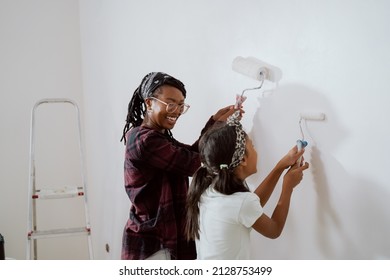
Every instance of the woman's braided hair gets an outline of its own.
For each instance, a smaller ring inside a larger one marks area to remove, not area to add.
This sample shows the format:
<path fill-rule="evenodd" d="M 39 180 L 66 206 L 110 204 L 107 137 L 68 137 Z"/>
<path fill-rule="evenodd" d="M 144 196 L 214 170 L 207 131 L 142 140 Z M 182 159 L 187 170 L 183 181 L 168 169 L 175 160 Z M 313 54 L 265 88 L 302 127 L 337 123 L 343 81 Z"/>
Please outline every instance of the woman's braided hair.
<path fill-rule="evenodd" d="M 185 98 L 186 96 L 186 92 L 184 84 L 179 80 L 163 72 L 151 72 L 142 79 L 141 83 L 134 92 L 132 97 L 128 105 L 128 112 L 125 125 L 123 131 L 122 137 L 120 141 L 124 140 L 124 144 L 126 144 L 126 134 L 132 127 L 136 127 L 141 125 L 144 119 L 146 108 L 145 99 L 154 96 L 156 90 L 163 85 L 169 85 L 174 87 L 180 90 Z"/>

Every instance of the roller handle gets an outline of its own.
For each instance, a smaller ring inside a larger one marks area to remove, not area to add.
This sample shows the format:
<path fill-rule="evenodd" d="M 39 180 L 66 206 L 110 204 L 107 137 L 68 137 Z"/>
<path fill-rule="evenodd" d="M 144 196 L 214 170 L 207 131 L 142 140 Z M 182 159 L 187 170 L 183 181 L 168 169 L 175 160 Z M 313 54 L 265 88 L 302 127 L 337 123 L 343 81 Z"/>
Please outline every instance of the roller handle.
<path fill-rule="evenodd" d="M 308 145 L 307 141 L 303 140 L 300 140 L 300 139 L 296 141 L 297 146 L 298 150 L 298 152 L 299 152 Z M 299 166 L 301 165 L 302 161 L 302 155 L 297 161 L 298 164 L 299 162 Z"/>
<path fill-rule="evenodd" d="M 241 108 L 243 103 L 246 99 L 247 97 L 243 95 L 238 95 L 237 93 L 236 98 L 236 102 L 234 107 L 236 110 Z"/>

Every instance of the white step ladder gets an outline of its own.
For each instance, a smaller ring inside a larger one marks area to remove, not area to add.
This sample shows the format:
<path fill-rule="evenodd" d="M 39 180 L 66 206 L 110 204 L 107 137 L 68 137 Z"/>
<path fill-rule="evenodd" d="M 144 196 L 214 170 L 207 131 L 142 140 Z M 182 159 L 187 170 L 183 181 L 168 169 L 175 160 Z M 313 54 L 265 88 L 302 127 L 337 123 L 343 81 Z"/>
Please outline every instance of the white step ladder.
<path fill-rule="evenodd" d="M 93 259 L 91 232 L 87 200 L 87 187 L 85 173 L 84 155 L 79 108 L 75 102 L 69 99 L 63 98 L 55 98 L 51 99 L 44 99 L 37 101 L 31 112 L 30 143 L 30 162 L 29 169 L 30 173 L 28 195 L 28 217 L 27 240 L 27 259 L 38 259 L 37 249 L 37 240 L 44 238 L 55 238 L 71 236 L 86 236 L 88 244 L 88 251 L 89 259 Z M 82 186 L 59 186 L 47 188 L 38 188 L 36 184 L 35 140 L 36 136 L 36 128 L 35 121 L 37 108 L 43 104 L 67 104 L 73 106 L 75 110 L 78 130 L 78 142 L 80 158 L 81 174 Z M 45 199 L 68 199 L 77 197 L 83 200 L 85 219 L 85 226 L 79 227 L 61 228 L 57 228 L 46 230 L 39 230 L 37 224 L 37 201 Z"/>

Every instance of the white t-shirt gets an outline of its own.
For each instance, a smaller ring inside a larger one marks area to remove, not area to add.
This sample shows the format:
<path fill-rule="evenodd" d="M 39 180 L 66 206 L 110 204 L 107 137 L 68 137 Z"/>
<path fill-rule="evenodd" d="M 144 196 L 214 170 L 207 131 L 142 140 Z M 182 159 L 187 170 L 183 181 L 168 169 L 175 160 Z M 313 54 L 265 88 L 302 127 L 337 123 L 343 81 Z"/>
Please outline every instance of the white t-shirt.
<path fill-rule="evenodd" d="M 196 241 L 197 259 L 214 259 L 218 260 L 229 259 L 250 259 L 250 232 L 254 223 L 263 213 L 259 198 L 256 194 L 249 192 L 240 192 L 229 195 L 225 195 L 218 192 L 211 188 L 209 188 L 202 194 L 199 206 L 200 212 L 199 220 L 200 228 L 200 238 Z"/>

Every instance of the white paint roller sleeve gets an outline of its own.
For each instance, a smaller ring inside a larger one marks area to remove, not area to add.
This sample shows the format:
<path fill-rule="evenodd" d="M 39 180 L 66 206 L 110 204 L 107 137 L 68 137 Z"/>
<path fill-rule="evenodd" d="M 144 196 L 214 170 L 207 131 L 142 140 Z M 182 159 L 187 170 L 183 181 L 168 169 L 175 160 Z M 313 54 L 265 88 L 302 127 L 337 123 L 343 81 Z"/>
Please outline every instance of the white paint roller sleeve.
<path fill-rule="evenodd" d="M 266 79 L 272 82 L 277 82 L 281 79 L 282 75 L 282 71 L 275 66 L 266 63 L 254 57 L 248 57 L 246 58 L 239 56 L 233 60 L 232 67 L 233 70 L 248 77 L 261 81 L 262 79 L 260 73 L 263 73 Z"/>
<path fill-rule="evenodd" d="M 301 113 L 300 114 L 300 118 L 306 120 L 317 121 L 321 121 L 325 120 L 325 114 L 321 112 L 303 112 Z"/>

